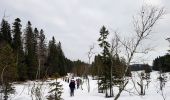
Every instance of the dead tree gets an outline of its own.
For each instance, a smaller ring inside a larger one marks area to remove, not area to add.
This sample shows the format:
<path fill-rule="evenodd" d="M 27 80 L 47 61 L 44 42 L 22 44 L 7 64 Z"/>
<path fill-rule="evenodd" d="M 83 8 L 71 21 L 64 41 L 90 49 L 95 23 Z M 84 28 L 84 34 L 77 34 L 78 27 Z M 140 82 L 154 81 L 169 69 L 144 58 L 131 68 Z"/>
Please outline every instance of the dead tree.
<path fill-rule="evenodd" d="M 90 67 L 91 60 L 92 56 L 96 53 L 93 52 L 94 48 L 94 44 L 91 46 L 90 47 L 88 53 L 88 60 L 89 66 L 88 67 Z M 90 92 L 90 84 L 89 79 L 87 73 L 88 72 L 85 73 L 87 78 L 88 84 L 88 92 Z M 88 68 L 88 69 L 89 69 L 90 68 Z M 86 69 L 86 71 L 87 71 L 87 70 Z"/>
<path fill-rule="evenodd" d="M 147 6 L 143 6 L 138 16 L 134 17 L 134 21 L 133 25 L 134 23 L 135 33 L 135 37 L 134 37 L 127 41 L 123 41 L 119 39 L 119 40 L 123 46 L 124 48 L 127 61 L 127 67 L 125 68 L 125 72 L 123 77 L 125 81 L 123 85 L 122 83 L 122 88 L 115 97 L 114 100 L 117 100 L 124 89 L 129 81 L 130 80 L 126 79 L 126 74 L 128 71 L 129 66 L 133 59 L 136 53 L 145 53 L 149 52 L 150 48 L 149 50 L 148 48 L 143 51 L 140 51 L 139 46 L 140 48 L 141 43 L 148 38 L 149 34 L 150 35 L 154 25 L 155 25 L 155 24 L 161 17 L 164 13 L 164 9 L 163 8 L 159 9 L 155 7 Z"/>

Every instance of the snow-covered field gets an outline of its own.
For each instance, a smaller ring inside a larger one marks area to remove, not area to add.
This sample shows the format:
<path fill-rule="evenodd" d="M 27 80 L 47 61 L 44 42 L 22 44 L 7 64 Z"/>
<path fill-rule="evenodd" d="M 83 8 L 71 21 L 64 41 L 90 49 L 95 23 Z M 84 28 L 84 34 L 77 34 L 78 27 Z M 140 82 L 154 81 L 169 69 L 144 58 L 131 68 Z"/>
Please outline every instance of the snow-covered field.
<path fill-rule="evenodd" d="M 87 83 L 84 79 L 83 87 L 82 85 L 83 90 L 80 88 L 75 90 L 75 95 L 74 97 L 70 97 L 70 95 L 69 84 L 61 79 L 58 79 L 63 86 L 63 91 L 62 98 L 65 100 L 102 100 L 106 99 L 109 100 L 113 100 L 114 97 L 110 98 L 105 98 L 105 94 L 99 93 L 98 94 L 97 87 L 97 80 L 92 80 L 90 77 L 90 92 L 87 91 Z M 146 91 L 146 95 L 142 96 L 137 95 L 137 93 L 134 88 L 131 80 L 130 82 L 129 82 L 126 88 L 126 90 L 131 91 L 131 92 L 124 91 L 121 95 L 119 99 L 120 100 L 163 100 L 162 92 L 159 89 L 159 82 L 157 78 L 158 78 L 158 72 L 152 72 L 151 75 L 151 81 L 149 84 L 148 90 L 147 88 Z M 14 84 L 16 91 L 14 95 L 10 95 L 10 96 L 9 100 L 33 100 L 31 99 L 35 100 L 35 96 L 33 94 L 31 98 L 31 92 L 32 86 L 36 86 L 36 84 L 40 84 L 43 82 L 27 81 L 29 82 L 19 83 L 21 84 L 17 83 Z M 49 93 L 50 88 L 48 84 L 55 80 L 46 80 L 42 85 L 42 95 L 43 100 L 47 100 L 46 99 L 49 94 L 48 91 Z M 168 76 L 167 81 L 165 85 L 165 87 L 163 91 L 163 94 L 166 100 L 170 100 L 170 76 L 169 78 L 170 74 L 168 73 L 165 74 Z M 114 87 L 114 96 L 117 92 L 117 89 L 118 88 Z M 136 74 L 134 74 L 134 80 L 136 80 L 138 79 Z M 139 89 L 138 86 L 137 89 Z"/>

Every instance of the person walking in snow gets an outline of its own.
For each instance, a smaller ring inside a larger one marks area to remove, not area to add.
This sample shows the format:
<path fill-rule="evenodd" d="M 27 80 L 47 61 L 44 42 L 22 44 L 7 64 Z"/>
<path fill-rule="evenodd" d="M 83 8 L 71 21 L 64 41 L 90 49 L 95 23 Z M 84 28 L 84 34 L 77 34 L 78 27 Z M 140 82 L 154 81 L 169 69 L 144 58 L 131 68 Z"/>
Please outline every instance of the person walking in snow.
<path fill-rule="evenodd" d="M 80 83 L 80 79 L 78 79 L 80 78 L 76 79 L 77 87 L 78 90 Z"/>
<path fill-rule="evenodd" d="M 70 89 L 71 93 L 70 91 L 70 96 L 74 96 L 75 83 L 74 79 L 73 81 L 72 79 L 69 85 Z"/>

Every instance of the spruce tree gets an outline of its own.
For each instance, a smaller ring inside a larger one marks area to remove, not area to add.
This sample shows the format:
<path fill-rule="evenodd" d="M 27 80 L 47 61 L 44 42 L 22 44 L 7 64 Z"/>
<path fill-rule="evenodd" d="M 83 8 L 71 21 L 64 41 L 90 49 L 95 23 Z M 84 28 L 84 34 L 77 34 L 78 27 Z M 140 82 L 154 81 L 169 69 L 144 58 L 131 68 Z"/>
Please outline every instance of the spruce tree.
<path fill-rule="evenodd" d="M 31 23 L 29 20 L 26 28 L 25 31 L 25 48 L 26 58 L 27 70 L 28 78 L 31 79 L 31 80 L 36 78 L 38 64 L 37 57 L 37 45 L 36 36 L 32 29 Z"/>
<path fill-rule="evenodd" d="M 69 60 L 71 59 L 65 58 L 66 62 L 66 73 L 71 72 L 71 71 L 73 67 L 73 61 Z"/>
<path fill-rule="evenodd" d="M 57 48 L 56 41 L 54 37 L 53 36 L 51 41 L 49 41 L 48 52 L 48 56 L 47 60 L 48 68 L 46 70 L 48 71 L 48 75 L 51 76 L 55 73 L 58 72 L 59 72 L 58 63 L 59 59 L 58 61 L 58 53 Z"/>
<path fill-rule="evenodd" d="M 3 17 L 1 24 L 0 30 L 1 36 L 0 34 L 1 41 L 4 41 L 11 45 L 12 41 L 11 32 L 10 23 L 9 25 L 8 21 L 6 21 Z"/>
<path fill-rule="evenodd" d="M 32 41 L 33 40 L 34 47 L 33 45 L 34 56 L 35 62 L 33 62 L 37 65 L 36 68 L 37 66 L 36 71 L 36 79 L 39 79 L 40 77 L 40 68 L 38 59 L 39 49 L 39 30 L 36 28 L 34 28 L 33 37 Z"/>
<path fill-rule="evenodd" d="M 98 76 L 98 77 L 102 77 L 101 76 L 103 72 L 102 71 L 102 63 L 101 56 L 100 55 L 96 55 L 94 59 L 94 61 L 92 65 L 92 72 L 93 76 L 99 75 Z"/>
<path fill-rule="evenodd" d="M 45 75 L 45 65 L 47 58 L 47 48 L 45 38 L 46 40 L 44 33 L 44 32 L 41 28 L 39 35 L 38 50 L 38 61 L 39 65 L 38 63 L 39 67 L 39 74 L 41 78 Z"/>
<path fill-rule="evenodd" d="M 67 63 L 66 61 L 68 61 L 65 57 L 63 52 L 62 49 L 60 41 L 57 45 L 55 40 L 54 36 L 50 42 L 49 40 L 48 53 L 47 63 L 48 65 L 48 72 L 50 76 L 57 72 L 59 72 L 57 73 L 61 76 L 66 75 L 66 71 Z"/>
<path fill-rule="evenodd" d="M 62 92 L 63 89 L 61 84 L 59 84 L 61 83 L 56 80 L 59 78 L 59 74 L 57 73 L 54 74 L 55 80 L 55 82 L 51 83 L 50 86 L 51 87 L 53 88 L 49 91 L 50 94 L 47 99 L 50 100 L 62 100 L 61 96 Z"/>
<path fill-rule="evenodd" d="M 21 20 L 18 18 L 16 18 L 14 23 L 13 24 L 13 31 L 12 29 L 13 37 L 13 43 L 12 44 L 14 45 L 12 45 L 15 51 L 16 50 L 17 51 L 22 50 L 22 46 L 21 37 L 22 34 L 21 29 L 22 25 L 21 24 Z"/>
<path fill-rule="evenodd" d="M 61 76 L 66 75 L 66 67 L 65 69 L 66 65 L 65 58 L 64 54 L 62 50 L 61 43 L 59 42 L 57 46 L 58 58 L 59 61 L 58 62 L 59 73 Z"/>
<path fill-rule="evenodd" d="M 13 22 L 13 27 L 12 31 L 13 35 L 13 39 L 12 46 L 14 50 L 14 52 L 16 55 L 16 64 L 18 72 L 18 74 L 19 76 L 18 75 L 19 80 L 24 81 L 27 77 L 26 71 L 25 58 L 23 49 L 22 36 L 21 38 L 22 34 L 21 29 L 22 25 L 21 24 L 21 20 L 18 18 L 16 18 L 14 24 Z"/>
<path fill-rule="evenodd" d="M 109 35 L 109 31 L 104 27 L 106 26 L 103 26 L 100 31 L 100 38 L 98 39 L 99 43 L 99 46 L 103 49 L 101 57 L 102 57 L 103 73 L 104 78 L 102 79 L 102 83 L 103 87 L 106 91 L 106 97 L 108 97 L 107 88 L 109 88 L 109 87 L 111 83 L 110 81 L 109 83 L 110 79 L 110 72 L 111 64 L 110 53 L 109 51 L 110 45 L 107 40 L 107 36 Z"/>

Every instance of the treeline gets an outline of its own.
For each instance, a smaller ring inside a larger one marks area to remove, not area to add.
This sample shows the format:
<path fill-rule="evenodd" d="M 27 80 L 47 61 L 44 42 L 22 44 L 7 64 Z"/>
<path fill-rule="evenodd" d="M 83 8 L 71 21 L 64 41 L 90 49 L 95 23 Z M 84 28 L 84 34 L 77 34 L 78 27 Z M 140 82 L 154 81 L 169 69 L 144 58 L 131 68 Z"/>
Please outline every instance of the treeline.
<path fill-rule="evenodd" d="M 98 76 L 102 77 L 101 76 L 105 74 L 103 73 L 107 73 L 109 77 L 111 71 L 110 67 L 112 67 L 112 76 L 114 76 L 114 78 L 121 78 L 123 77 L 126 65 L 126 63 L 124 59 L 119 57 L 118 53 L 116 56 L 111 58 L 111 57 L 107 60 L 110 60 L 110 62 L 108 61 L 109 62 L 104 65 L 106 66 L 104 66 L 102 56 L 100 55 L 96 55 L 94 59 L 94 63 L 93 61 L 91 69 L 92 76 Z M 127 73 L 127 76 L 130 76 L 131 75 L 130 70 L 130 68 Z M 104 67 L 107 67 L 107 69 L 105 68 Z"/>
<path fill-rule="evenodd" d="M 46 37 L 42 28 L 40 31 L 38 28 L 33 28 L 31 23 L 29 20 L 23 31 L 22 30 L 21 20 L 17 17 L 13 23 L 12 24 L 12 28 L 8 21 L 4 18 L 3 18 L 1 22 L 0 31 L 0 72 L 1 78 L 2 76 L 1 82 L 17 80 L 19 81 L 39 79 L 46 77 L 50 77 L 57 73 L 61 76 L 65 76 L 68 72 L 72 71 L 72 69 L 77 61 L 72 61 L 66 57 L 65 56 L 63 52 L 61 42 L 56 42 L 56 41 L 54 37 L 47 43 Z"/>
<path fill-rule="evenodd" d="M 74 73 L 74 77 L 75 76 L 83 77 L 90 74 L 89 71 L 90 65 L 86 63 L 79 60 L 75 61 L 74 62 L 74 67 L 72 69 L 72 73 Z"/>
<path fill-rule="evenodd" d="M 153 70 L 164 72 L 170 72 L 170 54 L 165 54 L 167 55 L 157 57 L 153 62 Z"/>
<path fill-rule="evenodd" d="M 130 65 L 130 67 L 131 71 L 139 71 L 143 70 L 147 73 L 151 72 L 152 70 L 151 66 L 147 64 L 134 64 Z"/>

